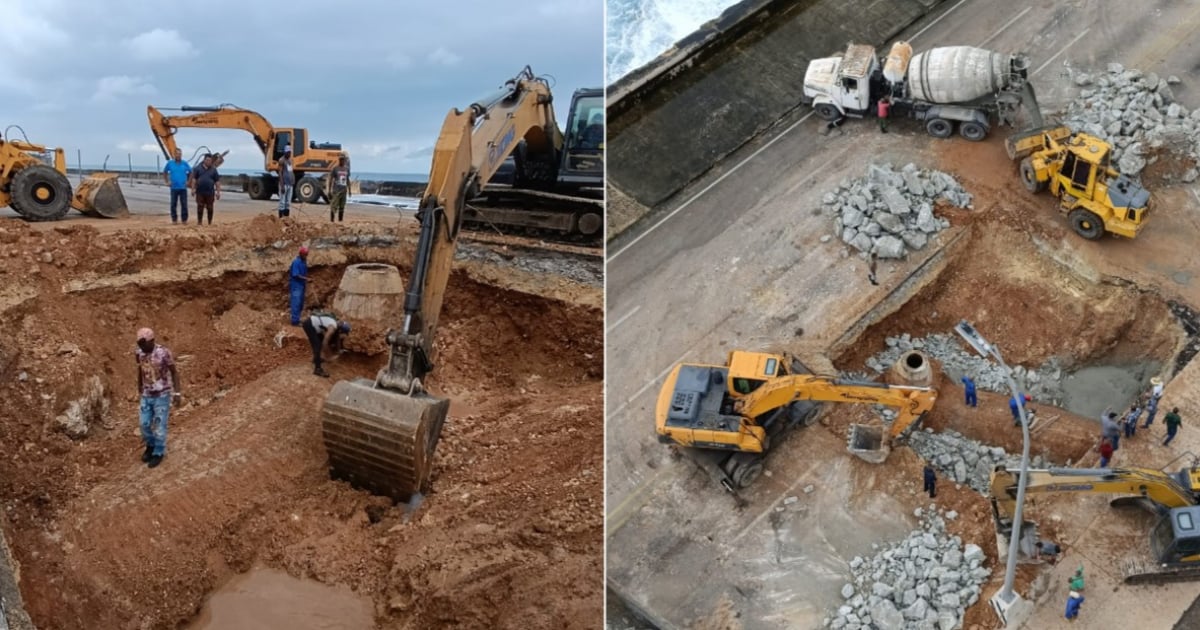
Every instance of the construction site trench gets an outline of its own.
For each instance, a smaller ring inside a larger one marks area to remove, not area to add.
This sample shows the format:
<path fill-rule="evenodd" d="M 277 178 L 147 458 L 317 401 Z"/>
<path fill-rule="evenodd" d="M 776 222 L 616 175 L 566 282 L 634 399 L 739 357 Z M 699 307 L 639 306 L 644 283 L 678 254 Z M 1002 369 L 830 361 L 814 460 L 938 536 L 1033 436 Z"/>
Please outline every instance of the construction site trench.
<path fill-rule="evenodd" d="M 602 320 L 599 258 L 567 249 L 538 253 L 515 243 L 464 243 L 446 296 L 430 390 L 453 401 L 433 465 L 432 490 L 415 511 L 330 478 L 319 419 L 320 404 L 335 381 L 374 375 L 387 359 L 381 344 L 364 343 L 326 365 L 333 378 L 313 376 L 310 349 L 300 329 L 288 326 L 286 268 L 300 243 L 311 247 L 308 305 L 330 305 L 346 265 L 367 262 L 394 264 L 406 276 L 415 239 L 411 225 L 351 224 L 345 228 L 260 218 L 209 229 L 131 229 L 102 233 L 82 223 L 39 229 L 17 221 L 0 221 L 0 312 L 10 331 L 0 339 L 0 396 L 5 402 L 0 429 L 0 495 L 4 499 L 3 530 L 16 561 L 25 609 L 37 628 L 177 628 L 196 620 L 208 595 L 242 572 L 259 569 L 335 587 L 365 603 L 372 628 L 486 627 L 537 628 L 585 627 L 601 613 L 602 513 Z M 146 325 L 176 354 L 184 398 L 172 410 L 166 459 L 150 470 L 140 460 L 133 333 Z"/>

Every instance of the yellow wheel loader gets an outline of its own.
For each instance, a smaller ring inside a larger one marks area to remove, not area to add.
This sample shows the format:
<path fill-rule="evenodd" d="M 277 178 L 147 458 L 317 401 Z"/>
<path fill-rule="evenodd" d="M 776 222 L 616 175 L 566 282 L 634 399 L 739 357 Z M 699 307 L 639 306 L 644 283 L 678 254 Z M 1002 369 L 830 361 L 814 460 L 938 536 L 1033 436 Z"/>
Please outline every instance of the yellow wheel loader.
<path fill-rule="evenodd" d="M 734 492 L 753 483 L 763 471 L 766 453 L 793 427 L 813 425 L 819 413 L 818 402 L 881 404 L 899 408 L 885 441 L 883 427 L 855 426 L 851 428 L 851 452 L 875 464 L 884 461 L 893 442 L 905 435 L 936 402 L 937 392 L 930 387 L 898 385 L 811 375 L 801 362 L 788 354 L 733 350 L 724 365 L 680 364 L 672 369 L 660 391 L 656 406 L 656 430 L 660 442 L 689 448 L 687 453 L 728 491 Z M 902 361 L 911 366 L 918 361 L 927 368 L 923 354 L 913 353 Z"/>
<path fill-rule="evenodd" d="M 50 148 L 23 140 L 0 137 L 0 207 L 10 207 L 26 221 L 50 221 L 62 219 L 71 207 L 88 216 L 111 218 L 128 216 L 127 205 L 117 179 L 117 174 L 109 173 L 95 174 L 84 179 L 74 194 L 68 178 L 63 148 Z"/>
<path fill-rule="evenodd" d="M 1060 209 L 1067 217 L 1073 230 L 1085 239 L 1097 240 L 1107 233 L 1133 239 L 1144 226 L 1151 195 L 1138 181 L 1113 169 L 1110 164 L 1112 148 L 1106 141 L 1084 133 L 1073 133 L 1066 126 L 1053 126 L 1038 129 L 1007 139 L 1006 148 L 1011 159 L 1020 159 L 1020 177 L 1027 190 L 1035 194 L 1048 190 L 1060 200 Z"/>

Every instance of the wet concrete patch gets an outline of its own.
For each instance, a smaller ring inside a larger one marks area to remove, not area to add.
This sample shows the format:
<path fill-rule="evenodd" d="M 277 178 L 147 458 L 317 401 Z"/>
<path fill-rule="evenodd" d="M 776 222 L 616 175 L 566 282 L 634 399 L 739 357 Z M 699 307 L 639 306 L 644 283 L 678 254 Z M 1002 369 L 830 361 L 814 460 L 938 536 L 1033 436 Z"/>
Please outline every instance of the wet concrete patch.
<path fill-rule="evenodd" d="M 1110 408 L 1119 414 L 1126 410 L 1139 394 L 1149 388 L 1150 379 L 1159 374 L 1162 366 L 1157 361 L 1123 365 L 1094 365 L 1082 368 L 1066 376 L 1061 385 L 1064 392 L 1063 408 L 1085 417 L 1097 419 L 1106 408 Z"/>

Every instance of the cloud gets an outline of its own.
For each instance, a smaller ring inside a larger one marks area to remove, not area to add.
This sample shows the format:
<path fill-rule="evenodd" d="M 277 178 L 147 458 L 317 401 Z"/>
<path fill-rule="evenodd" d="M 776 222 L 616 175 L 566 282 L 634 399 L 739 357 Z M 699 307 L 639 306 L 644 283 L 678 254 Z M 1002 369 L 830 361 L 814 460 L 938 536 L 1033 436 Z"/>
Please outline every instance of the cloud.
<path fill-rule="evenodd" d="M 67 33 L 42 16 L 33 14 L 30 7 L 18 3 L 13 7 L 6 7 L 3 16 L 3 21 L 0 25 L 0 52 L 6 56 L 33 57 L 46 52 L 47 48 L 67 46 L 71 40 Z"/>
<path fill-rule="evenodd" d="M 537 11 L 541 16 L 548 17 L 568 17 L 586 15 L 590 15 L 596 13 L 594 1 L 590 0 L 553 0 L 548 2 L 544 2 L 538 5 Z"/>
<path fill-rule="evenodd" d="M 456 64 L 461 60 L 460 56 L 450 51 L 443 46 L 440 46 L 428 54 L 428 60 L 432 63 L 440 65 L 451 66 Z"/>
<path fill-rule="evenodd" d="M 127 140 L 118 143 L 117 148 L 126 152 L 135 152 L 137 151 L 155 153 L 160 153 L 160 149 L 156 143 L 143 143 Z"/>
<path fill-rule="evenodd" d="M 113 101 L 122 96 L 143 95 L 154 94 L 156 91 L 153 85 L 149 83 L 148 78 L 123 75 L 101 77 L 97 82 L 96 89 L 92 97 L 92 101 Z"/>
<path fill-rule="evenodd" d="M 155 28 L 131 38 L 125 39 L 122 43 L 138 60 L 152 62 L 166 61 L 195 56 L 198 52 L 194 46 L 176 30 Z"/>
<path fill-rule="evenodd" d="M 432 158 L 434 151 L 434 146 L 429 146 L 409 153 L 403 156 L 403 159 L 408 160 L 427 158 Z"/>
<path fill-rule="evenodd" d="M 392 52 L 385 59 L 387 63 L 397 69 L 405 69 L 412 66 L 413 60 L 409 55 L 399 52 Z"/>

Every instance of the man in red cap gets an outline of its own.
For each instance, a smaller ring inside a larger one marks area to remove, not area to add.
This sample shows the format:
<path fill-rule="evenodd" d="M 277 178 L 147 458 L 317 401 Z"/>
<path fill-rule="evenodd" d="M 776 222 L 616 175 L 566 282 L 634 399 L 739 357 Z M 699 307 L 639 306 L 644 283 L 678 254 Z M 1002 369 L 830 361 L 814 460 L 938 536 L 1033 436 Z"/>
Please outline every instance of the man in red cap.
<path fill-rule="evenodd" d="M 289 279 L 290 313 L 291 325 L 300 326 L 300 318 L 303 307 L 308 277 L 307 261 L 308 250 L 307 246 L 301 246 L 297 256 L 293 261 L 290 268 Z"/>
<path fill-rule="evenodd" d="M 135 356 L 138 369 L 138 385 L 140 396 L 140 410 L 139 418 L 142 437 L 146 447 L 141 459 L 151 468 L 159 466 L 165 454 L 169 412 L 172 399 L 181 396 L 175 359 L 169 349 L 156 343 L 154 333 L 150 328 L 141 328 L 137 334 L 137 345 Z"/>

